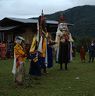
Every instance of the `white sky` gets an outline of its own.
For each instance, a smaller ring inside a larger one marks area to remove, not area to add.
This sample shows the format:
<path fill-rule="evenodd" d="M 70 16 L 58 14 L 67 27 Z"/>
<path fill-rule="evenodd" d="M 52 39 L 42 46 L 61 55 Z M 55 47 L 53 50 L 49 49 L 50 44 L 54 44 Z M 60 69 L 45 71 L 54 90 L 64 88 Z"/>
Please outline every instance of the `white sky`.
<path fill-rule="evenodd" d="M 39 16 L 41 13 L 42 8 L 44 10 L 44 14 L 49 14 L 59 11 L 63 11 L 70 8 L 81 5 L 95 5 L 95 0 L 0 0 L 0 19 L 4 18 L 5 17 L 10 17 L 25 18 L 29 18 L 35 16 Z"/>

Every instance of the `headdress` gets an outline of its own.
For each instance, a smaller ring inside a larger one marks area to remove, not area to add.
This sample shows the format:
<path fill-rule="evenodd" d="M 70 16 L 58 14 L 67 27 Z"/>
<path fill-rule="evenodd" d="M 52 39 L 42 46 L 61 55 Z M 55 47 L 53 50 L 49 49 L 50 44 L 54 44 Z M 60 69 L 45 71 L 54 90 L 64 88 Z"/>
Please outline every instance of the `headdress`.
<path fill-rule="evenodd" d="M 25 40 L 24 38 L 20 36 L 16 36 L 15 41 L 17 43 L 21 44 L 21 42 Z"/>

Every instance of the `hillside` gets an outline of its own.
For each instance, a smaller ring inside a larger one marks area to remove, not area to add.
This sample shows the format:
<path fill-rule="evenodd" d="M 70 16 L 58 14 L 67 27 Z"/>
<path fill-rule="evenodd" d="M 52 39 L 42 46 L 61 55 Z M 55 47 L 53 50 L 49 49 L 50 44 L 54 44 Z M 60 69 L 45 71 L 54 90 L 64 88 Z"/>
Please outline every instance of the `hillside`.
<path fill-rule="evenodd" d="M 58 20 L 61 13 L 62 14 L 63 12 L 65 20 L 65 21 L 69 23 L 73 23 L 74 25 L 74 26 L 70 28 L 70 30 L 74 37 L 81 38 L 79 37 L 84 38 L 85 37 L 86 38 L 90 38 L 95 37 L 95 6 L 93 5 L 94 6 L 89 5 L 86 5 L 82 6 L 78 6 L 64 11 L 60 11 L 53 14 L 45 15 L 47 19 L 52 20 Z"/>

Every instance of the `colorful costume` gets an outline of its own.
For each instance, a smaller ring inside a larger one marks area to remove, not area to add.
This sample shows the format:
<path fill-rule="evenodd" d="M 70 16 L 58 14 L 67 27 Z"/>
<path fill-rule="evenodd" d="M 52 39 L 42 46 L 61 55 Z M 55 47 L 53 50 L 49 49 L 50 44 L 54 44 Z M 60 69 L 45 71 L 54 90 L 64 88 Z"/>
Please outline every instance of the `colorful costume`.
<path fill-rule="evenodd" d="M 22 84 L 24 75 L 24 70 L 25 56 L 26 58 L 25 53 L 22 46 L 21 47 L 22 38 L 21 40 L 20 36 L 16 38 L 17 42 L 16 40 L 16 45 L 14 47 L 14 63 L 13 67 L 12 72 L 15 76 L 15 82 L 19 83 L 17 84 Z M 19 43 L 19 41 L 20 41 L 20 42 Z"/>
<path fill-rule="evenodd" d="M 41 70 L 39 58 L 40 58 L 39 54 L 37 50 L 37 37 L 35 36 L 34 35 L 33 39 L 30 50 L 30 56 L 29 57 L 31 60 L 29 71 L 29 74 L 35 76 L 41 76 Z"/>
<path fill-rule="evenodd" d="M 1 43 L 0 46 L 1 55 L 1 59 L 5 59 L 6 55 L 6 44 L 5 43 Z"/>
<path fill-rule="evenodd" d="M 60 69 L 62 69 L 62 63 L 65 63 L 65 68 L 67 71 L 67 65 L 72 59 L 72 44 L 73 40 L 71 34 L 68 29 L 67 24 L 67 23 L 62 22 L 64 21 L 60 21 L 58 27 L 56 34 L 56 43 L 57 41 L 56 47 L 57 57 L 56 55 L 56 60 L 60 65 Z M 62 20 L 62 17 L 61 18 Z"/>
<path fill-rule="evenodd" d="M 47 50 L 47 54 L 48 58 L 46 59 L 48 59 L 48 63 L 47 67 L 49 68 L 53 67 L 53 45 L 57 44 L 55 43 L 56 42 L 51 39 L 51 35 L 49 35 L 48 38 Z"/>
<path fill-rule="evenodd" d="M 47 39 L 43 36 L 41 36 L 38 48 L 38 50 L 41 54 L 40 57 L 40 61 L 39 59 L 42 70 L 43 68 L 43 73 L 46 73 L 46 69 L 48 62 L 47 57 L 48 59 L 47 54 Z"/>

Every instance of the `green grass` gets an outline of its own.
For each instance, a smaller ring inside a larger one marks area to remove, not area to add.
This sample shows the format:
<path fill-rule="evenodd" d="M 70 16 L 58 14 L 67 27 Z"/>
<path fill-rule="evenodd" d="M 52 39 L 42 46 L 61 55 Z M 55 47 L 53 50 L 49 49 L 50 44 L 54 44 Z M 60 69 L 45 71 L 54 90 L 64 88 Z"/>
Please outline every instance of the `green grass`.
<path fill-rule="evenodd" d="M 6 61 L 0 60 L 0 96 L 95 96 L 95 64 L 93 63 L 88 63 L 88 59 L 86 62 L 87 63 L 81 63 L 79 57 L 79 55 L 78 54 L 68 66 L 69 70 L 67 71 L 59 71 L 59 64 L 54 64 L 54 67 L 48 70 L 49 73 L 46 75 L 40 76 L 42 77 L 37 80 L 33 78 L 31 79 L 28 78 L 29 62 L 27 61 L 25 65 L 26 71 L 26 78 L 23 86 L 16 86 L 13 81 L 13 76 L 11 72 L 12 68 L 13 60 L 4 60 Z M 79 79 L 75 78 L 78 77 Z"/>

